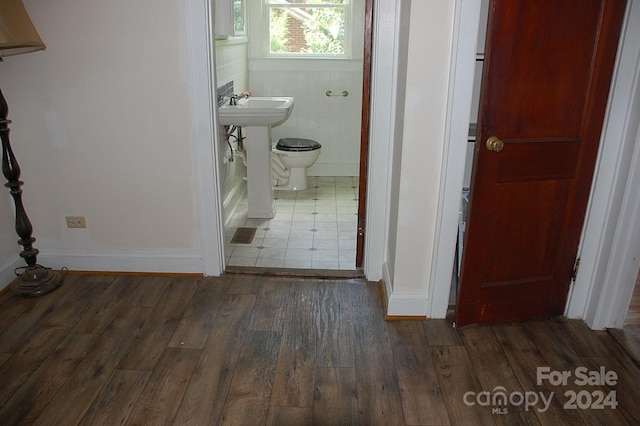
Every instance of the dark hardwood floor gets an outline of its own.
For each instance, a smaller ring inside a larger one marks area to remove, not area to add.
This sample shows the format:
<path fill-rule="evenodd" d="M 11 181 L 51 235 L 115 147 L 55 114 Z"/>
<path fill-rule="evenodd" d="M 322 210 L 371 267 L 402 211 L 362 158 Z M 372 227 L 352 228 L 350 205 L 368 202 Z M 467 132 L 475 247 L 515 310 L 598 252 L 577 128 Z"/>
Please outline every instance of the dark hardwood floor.
<path fill-rule="evenodd" d="M 97 275 L 67 275 L 64 285 L 53 293 L 37 299 L 21 299 L 4 292 L 0 299 L 0 424 L 89 425 L 141 424 L 244 425 L 473 425 L 490 424 L 607 425 L 640 424 L 640 369 L 606 332 L 592 332 L 583 322 L 555 319 L 456 330 L 446 320 L 384 321 L 377 284 L 358 279 L 325 280 L 229 274 L 219 278 L 152 277 Z M 538 378 L 538 368 L 548 368 L 547 374 Z M 583 374 L 594 381 L 583 385 Z"/>

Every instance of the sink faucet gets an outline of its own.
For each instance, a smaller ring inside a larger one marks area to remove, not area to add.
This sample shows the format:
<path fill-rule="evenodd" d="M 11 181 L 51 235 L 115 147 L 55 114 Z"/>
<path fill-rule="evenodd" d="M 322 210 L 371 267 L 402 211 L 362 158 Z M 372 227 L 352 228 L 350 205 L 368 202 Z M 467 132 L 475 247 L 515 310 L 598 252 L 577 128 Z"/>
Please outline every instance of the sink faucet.
<path fill-rule="evenodd" d="M 232 105 L 237 105 L 237 101 L 244 98 L 249 98 L 249 94 L 247 93 L 243 93 L 239 95 L 233 94 L 230 97 L 229 104 Z"/>

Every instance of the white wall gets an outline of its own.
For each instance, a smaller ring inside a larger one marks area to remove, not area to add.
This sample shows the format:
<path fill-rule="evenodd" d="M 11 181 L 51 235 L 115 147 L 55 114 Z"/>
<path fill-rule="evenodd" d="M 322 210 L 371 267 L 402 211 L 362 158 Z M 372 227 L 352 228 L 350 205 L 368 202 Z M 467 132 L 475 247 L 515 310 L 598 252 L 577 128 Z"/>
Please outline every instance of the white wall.
<path fill-rule="evenodd" d="M 397 216 L 396 234 L 389 237 L 395 239 L 395 253 L 388 258 L 395 262 L 387 268 L 392 271 L 388 309 L 388 315 L 424 315 L 427 311 L 427 297 L 429 293 L 435 232 L 440 173 L 445 133 L 449 68 L 451 59 L 454 2 L 428 1 L 411 1 L 405 101 L 401 160 L 394 160 L 394 167 L 401 164 L 398 186 L 398 206 L 390 206 Z"/>
<path fill-rule="evenodd" d="M 3 192 L 0 196 L 0 266 L 5 264 L 17 254 L 21 248 L 16 242 L 19 238 L 15 232 L 15 211 L 13 207 L 13 202 L 8 190 L 2 185 Z M 6 181 L 2 175 L 2 180 L 3 184 Z"/>
<path fill-rule="evenodd" d="M 34 226 L 41 262 L 53 267 L 67 266 L 74 269 L 156 270 L 201 271 L 202 265 L 195 191 L 191 118 L 188 85 L 187 29 L 184 3 L 174 0 L 55 1 L 24 0 L 25 6 L 47 47 L 46 51 L 8 58 L 1 65 L 0 82 L 10 107 L 14 148 L 23 170 L 25 203 Z M 85 215 L 89 228 L 82 230 L 65 228 L 65 215 Z M 3 196 L 1 212 L 5 211 L 8 200 Z M 3 236 L 0 261 L 5 260 Z M 2 234 L 6 233 L 4 216 Z"/>
<path fill-rule="evenodd" d="M 317 140 L 322 146 L 322 152 L 315 164 L 308 171 L 308 175 L 331 176 L 357 176 L 360 156 L 360 134 L 362 87 L 362 61 L 308 60 L 273 59 L 269 60 L 250 60 L 250 83 L 252 92 L 257 96 L 291 96 L 295 98 L 294 109 L 289 119 L 283 124 L 272 129 L 272 139 L 276 141 L 283 137 L 297 137 Z M 347 97 L 327 97 L 325 93 L 329 90 L 335 93 L 349 92 Z"/>
<path fill-rule="evenodd" d="M 15 232 L 15 217 L 12 199 L 7 188 L 1 187 L 5 192 L 0 197 L 0 290 L 9 284 L 15 276 L 12 271 L 18 264 L 18 255 L 22 248 L 17 242 L 19 238 Z M 5 178 L 2 176 L 3 184 Z M 22 261 L 20 265 L 25 264 Z"/>

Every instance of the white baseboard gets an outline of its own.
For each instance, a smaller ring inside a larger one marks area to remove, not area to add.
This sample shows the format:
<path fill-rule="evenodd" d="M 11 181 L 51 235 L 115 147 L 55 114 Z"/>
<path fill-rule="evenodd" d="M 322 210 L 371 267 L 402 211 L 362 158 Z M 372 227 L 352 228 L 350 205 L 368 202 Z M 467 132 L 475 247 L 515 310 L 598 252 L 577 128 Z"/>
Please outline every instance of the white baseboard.
<path fill-rule="evenodd" d="M 385 287 L 385 291 L 387 311 L 386 315 L 390 317 L 399 316 L 415 316 L 424 317 L 427 311 L 427 303 L 428 301 L 424 294 L 401 294 L 403 295 L 394 294 L 391 285 L 392 281 L 388 267 L 387 262 L 384 262 L 382 270 L 383 280 Z"/>
<path fill-rule="evenodd" d="M 244 196 L 246 188 L 246 181 L 243 179 L 238 179 L 238 180 L 229 192 L 225 197 L 223 203 L 223 218 L 225 222 L 225 226 L 228 226 L 228 223 L 231 219 L 235 210 Z"/>
<path fill-rule="evenodd" d="M 75 271 L 135 272 L 162 273 L 203 273 L 204 269 L 203 257 L 201 253 L 191 252 L 171 252 L 119 251 L 115 252 L 91 251 L 44 251 L 38 255 L 38 264 L 57 270 L 65 268 Z"/>
<path fill-rule="evenodd" d="M 0 290 L 1 290 L 8 286 L 16 277 L 15 273 L 15 269 L 24 265 L 25 265 L 25 261 L 17 255 L 4 265 L 0 267 Z"/>
<path fill-rule="evenodd" d="M 427 300 L 423 294 L 410 294 L 396 295 L 392 294 L 388 297 L 387 312 L 387 316 L 425 316 L 427 309 Z"/>

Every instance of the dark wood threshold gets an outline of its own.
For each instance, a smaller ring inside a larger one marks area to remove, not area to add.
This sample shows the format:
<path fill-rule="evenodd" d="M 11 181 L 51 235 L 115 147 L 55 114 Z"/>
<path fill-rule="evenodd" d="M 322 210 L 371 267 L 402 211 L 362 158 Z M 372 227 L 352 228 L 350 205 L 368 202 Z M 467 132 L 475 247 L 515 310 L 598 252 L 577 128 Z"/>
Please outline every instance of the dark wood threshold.
<path fill-rule="evenodd" d="M 364 278 L 364 274 L 362 269 L 352 270 L 313 269 L 285 268 L 253 267 L 237 266 L 227 266 L 224 273 L 233 274 L 264 275 L 265 276 L 278 276 L 296 278 L 340 279 L 360 278 Z"/>

